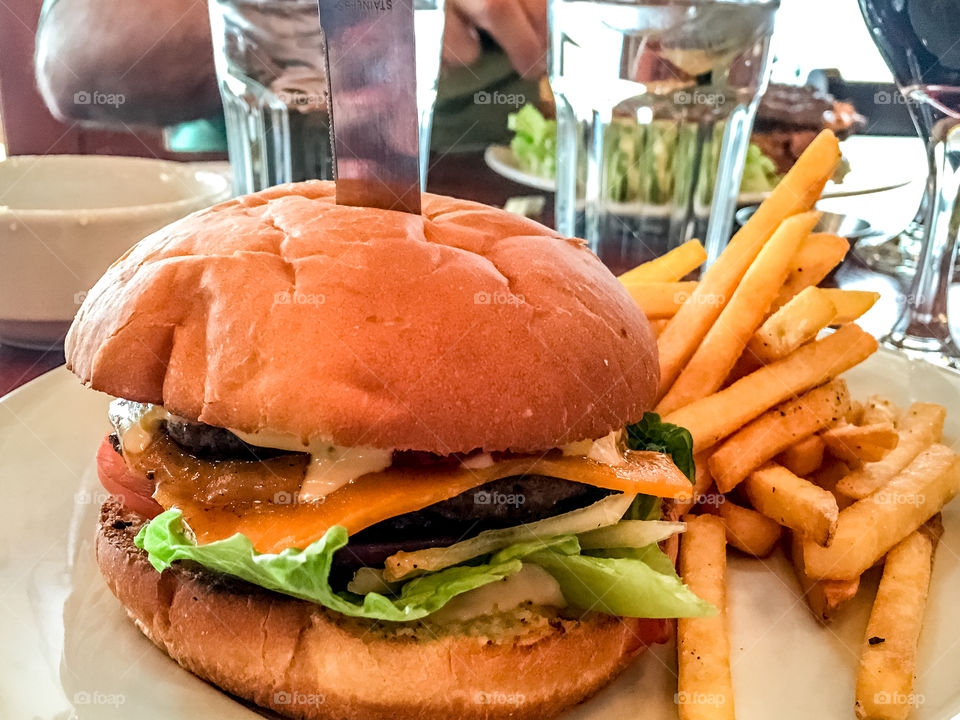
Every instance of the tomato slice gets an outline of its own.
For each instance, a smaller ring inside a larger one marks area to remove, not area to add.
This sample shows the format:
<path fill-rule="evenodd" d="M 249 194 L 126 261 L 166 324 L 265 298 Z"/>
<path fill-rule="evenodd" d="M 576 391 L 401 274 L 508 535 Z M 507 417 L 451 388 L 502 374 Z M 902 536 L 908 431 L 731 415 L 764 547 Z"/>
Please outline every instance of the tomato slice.
<path fill-rule="evenodd" d="M 121 454 L 115 451 L 108 436 L 102 443 L 97 452 L 97 469 L 99 479 L 103 487 L 126 507 L 148 518 L 153 518 L 164 510 L 152 497 L 155 483 L 144 474 L 138 474 L 130 470 Z"/>

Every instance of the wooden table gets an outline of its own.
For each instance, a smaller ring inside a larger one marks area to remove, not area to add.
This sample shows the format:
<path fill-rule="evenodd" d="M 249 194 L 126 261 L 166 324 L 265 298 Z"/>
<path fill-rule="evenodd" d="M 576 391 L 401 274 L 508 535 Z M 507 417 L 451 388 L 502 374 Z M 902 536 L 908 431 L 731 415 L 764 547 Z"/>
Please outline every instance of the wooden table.
<path fill-rule="evenodd" d="M 915 211 L 921 194 L 925 168 L 922 148 L 919 140 L 882 138 L 863 138 L 863 142 L 850 144 L 853 163 L 885 162 L 896 163 L 912 181 L 904 187 L 875 194 L 821 201 L 824 209 L 855 214 L 868 220 L 875 225 L 893 230 L 903 227 Z M 543 194 L 503 178 L 487 168 L 480 153 L 436 156 L 430 169 L 430 190 L 501 206 L 511 197 Z M 875 290 L 882 293 L 882 300 L 861 320 L 864 328 L 878 336 L 887 331 L 895 320 L 904 292 L 902 284 L 894 278 L 871 271 L 852 258 L 848 258 L 832 279 L 840 287 Z M 0 396 L 64 362 L 62 348 L 50 348 L 45 351 L 24 350 L 0 346 Z M 553 200 L 551 195 L 546 199 L 543 221 L 552 224 Z M 960 310 L 951 314 L 957 319 Z"/>

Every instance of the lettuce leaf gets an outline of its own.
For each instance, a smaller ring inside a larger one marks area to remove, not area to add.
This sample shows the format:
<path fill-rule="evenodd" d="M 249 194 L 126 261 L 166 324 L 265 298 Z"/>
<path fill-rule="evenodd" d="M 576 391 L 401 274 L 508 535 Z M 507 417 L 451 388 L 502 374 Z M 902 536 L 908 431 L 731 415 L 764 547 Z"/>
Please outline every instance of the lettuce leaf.
<path fill-rule="evenodd" d="M 314 602 L 348 616 L 393 621 L 408 621 L 422 618 L 439 609 L 455 596 L 501 579 L 520 570 L 523 562 L 516 556 L 494 563 L 456 566 L 414 579 L 403 586 L 396 598 L 373 592 L 360 596 L 346 592 L 336 592 L 329 585 L 329 576 L 334 552 L 348 544 L 348 534 L 342 526 L 334 526 L 321 538 L 302 550 L 290 548 L 278 554 L 260 554 L 245 535 L 237 534 L 229 538 L 198 546 L 186 534 L 180 510 L 172 509 L 159 515 L 139 532 L 135 544 L 148 552 L 151 564 L 160 572 L 178 560 L 192 560 L 208 568 L 237 577 L 264 588 Z"/>
<path fill-rule="evenodd" d="M 538 564 L 556 579 L 567 602 L 576 607 L 627 617 L 663 618 L 686 617 L 702 617 L 716 614 L 716 608 L 698 597 L 681 582 L 668 559 L 665 564 L 660 563 L 662 569 L 669 565 L 670 573 L 661 572 L 637 557 L 602 557 L 577 554 L 566 554 L 552 550 L 544 550 L 528 556 L 526 561 Z M 654 554 L 652 549 L 644 551 Z"/>
<path fill-rule="evenodd" d="M 663 423 L 657 413 L 646 412 L 640 421 L 626 427 L 626 445 L 632 450 L 640 451 L 645 450 L 665 453 L 670 455 L 676 465 L 693 484 L 695 478 L 695 465 L 693 455 L 693 441 L 690 432 L 685 428 L 669 423 Z"/>
<path fill-rule="evenodd" d="M 347 530 L 337 525 L 305 549 L 290 548 L 278 554 L 259 554 L 243 534 L 199 546 L 189 537 L 179 509 L 164 511 L 141 530 L 134 542 L 148 553 L 151 564 L 160 572 L 179 560 L 190 560 L 217 571 L 232 575 L 264 588 L 313 602 L 348 616 L 399 622 L 421 619 L 439 609 L 456 596 L 516 573 L 526 561 L 540 565 L 557 580 L 565 599 L 576 608 L 634 617 L 684 617 L 710 615 L 714 608 L 700 600 L 678 578 L 670 562 L 655 545 L 648 548 L 598 551 L 583 556 L 576 535 L 562 535 L 510 545 L 476 564 L 461 564 L 414 578 L 402 585 L 394 596 L 373 592 L 362 595 L 335 590 L 328 584 L 333 554 L 348 543 Z"/>
<path fill-rule="evenodd" d="M 515 113 L 508 114 L 508 128 L 516 133 L 510 144 L 511 149 L 520 167 L 529 172 L 547 178 L 553 178 L 556 174 L 556 160 L 557 126 L 555 120 L 545 118 L 534 105 L 527 104 Z"/>

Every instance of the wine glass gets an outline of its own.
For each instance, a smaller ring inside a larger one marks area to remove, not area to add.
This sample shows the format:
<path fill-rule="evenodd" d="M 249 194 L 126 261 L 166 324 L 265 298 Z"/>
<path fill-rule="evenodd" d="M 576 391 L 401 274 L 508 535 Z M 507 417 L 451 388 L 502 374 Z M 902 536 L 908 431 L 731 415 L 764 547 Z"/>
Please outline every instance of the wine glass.
<path fill-rule="evenodd" d="M 859 0 L 862 13 L 877 45 L 903 94 L 911 105 L 916 124 L 933 160 L 930 206 L 915 273 L 900 314 L 892 330 L 881 341 L 912 356 L 960 369 L 960 350 L 950 331 L 947 303 L 957 246 L 957 225 L 954 212 L 960 187 L 960 42 L 960 0 L 940 0 L 936 4 L 925 0 Z"/>

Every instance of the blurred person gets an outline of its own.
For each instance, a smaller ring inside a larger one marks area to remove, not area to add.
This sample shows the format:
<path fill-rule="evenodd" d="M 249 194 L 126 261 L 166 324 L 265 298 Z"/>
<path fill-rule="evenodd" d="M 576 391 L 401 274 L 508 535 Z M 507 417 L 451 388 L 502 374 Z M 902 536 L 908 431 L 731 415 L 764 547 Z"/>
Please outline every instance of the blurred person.
<path fill-rule="evenodd" d="M 167 140 L 172 150 L 190 152 L 227 149 L 214 63 L 207 4 L 196 0 L 167 0 L 150 4 L 119 0 L 46 0 L 38 26 L 35 62 L 38 86 L 48 106 L 56 117 L 115 129 L 141 125 L 168 127 Z M 545 72 L 547 39 L 546 0 L 447 0 L 441 77 L 433 130 L 434 150 L 475 149 L 506 138 L 506 115 L 537 96 L 536 79 Z"/>

